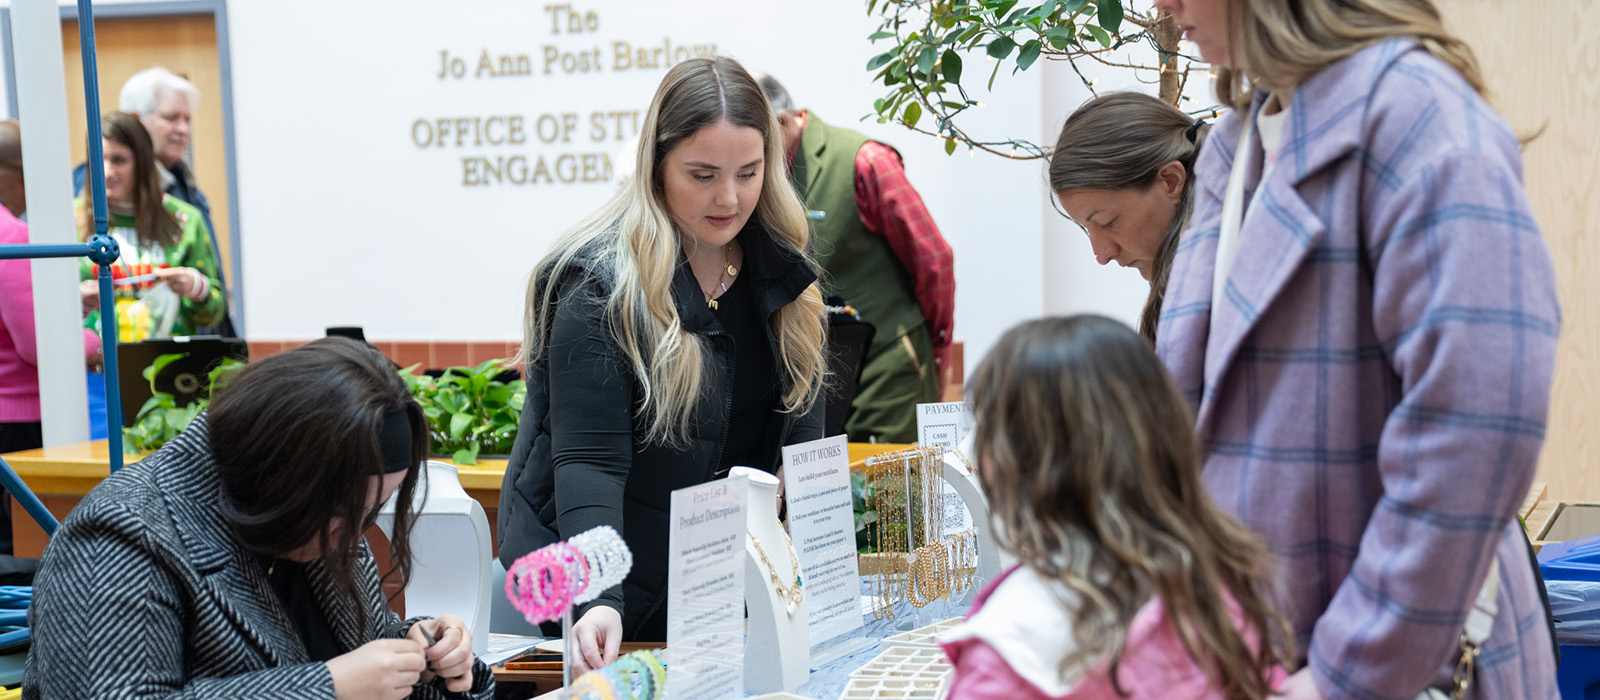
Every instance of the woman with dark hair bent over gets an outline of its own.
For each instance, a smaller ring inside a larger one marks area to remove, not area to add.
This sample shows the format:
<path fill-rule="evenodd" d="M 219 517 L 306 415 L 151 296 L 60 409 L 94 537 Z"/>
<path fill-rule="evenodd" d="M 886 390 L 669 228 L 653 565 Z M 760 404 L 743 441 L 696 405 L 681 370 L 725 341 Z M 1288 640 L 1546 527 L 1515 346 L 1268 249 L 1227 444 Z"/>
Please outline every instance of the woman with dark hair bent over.
<path fill-rule="evenodd" d="M 472 653 L 470 633 L 456 616 L 402 621 L 385 603 L 374 558 L 362 535 L 391 495 L 410 505 L 428 442 L 423 414 L 385 358 L 369 345 L 329 337 L 241 369 L 217 394 L 211 408 L 159 452 L 114 474 L 91 491 L 54 534 L 39 570 L 30 620 L 35 642 L 27 661 L 24 698 L 123 697 L 150 698 L 492 698 L 493 678 Z M 411 571 L 409 536 L 415 517 L 407 507 L 395 512 L 391 561 L 403 587 Z"/>

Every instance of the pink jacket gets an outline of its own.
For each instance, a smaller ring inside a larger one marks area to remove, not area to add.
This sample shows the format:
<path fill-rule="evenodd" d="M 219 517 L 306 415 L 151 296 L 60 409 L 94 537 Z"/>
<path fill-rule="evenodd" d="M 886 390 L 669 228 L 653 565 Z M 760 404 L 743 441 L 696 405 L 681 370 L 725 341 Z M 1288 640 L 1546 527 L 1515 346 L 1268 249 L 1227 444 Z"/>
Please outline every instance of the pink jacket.
<path fill-rule="evenodd" d="M 1108 660 L 1099 661 L 1091 668 L 1070 670 L 1064 679 L 1058 666 L 1072 647 L 1071 615 L 1051 588 L 1053 584 L 1019 566 L 1008 571 L 980 593 L 965 622 L 941 636 L 940 641 L 955 668 L 948 697 L 952 700 L 1115 700 L 1225 700 L 1186 651 L 1176 630 L 1167 622 L 1161 600 L 1153 599 L 1137 613 L 1130 627 L 1118 675 L 1127 697 L 1118 694 L 1110 676 Z M 1276 668 L 1272 682 L 1277 686 L 1287 675 Z"/>
<path fill-rule="evenodd" d="M 40 422 L 39 388 L 32 288 L 31 261 L 27 259 L 0 260 L 0 423 Z M 29 243 L 27 225 L 0 206 L 0 245 L 20 245 Z M 85 360 L 97 353 L 100 347 L 98 336 L 91 330 L 83 329 Z"/>

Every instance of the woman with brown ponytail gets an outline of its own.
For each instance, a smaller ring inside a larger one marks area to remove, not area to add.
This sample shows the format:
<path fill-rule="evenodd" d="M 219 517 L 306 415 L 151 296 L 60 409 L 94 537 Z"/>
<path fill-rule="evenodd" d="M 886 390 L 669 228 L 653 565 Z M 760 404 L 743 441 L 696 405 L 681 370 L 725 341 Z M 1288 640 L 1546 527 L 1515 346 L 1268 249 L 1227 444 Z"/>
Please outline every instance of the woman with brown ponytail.
<path fill-rule="evenodd" d="M 1171 263 L 1180 231 L 1186 226 L 1193 198 L 1193 168 L 1209 128 L 1205 123 L 1154 97 L 1143 93 L 1119 92 L 1101 95 L 1084 103 L 1066 120 L 1049 162 L 1050 187 L 1067 215 L 1088 233 L 1098 264 L 1116 263 L 1137 269 L 1152 286 L 1140 320 L 1140 334 L 1153 343 Z"/>

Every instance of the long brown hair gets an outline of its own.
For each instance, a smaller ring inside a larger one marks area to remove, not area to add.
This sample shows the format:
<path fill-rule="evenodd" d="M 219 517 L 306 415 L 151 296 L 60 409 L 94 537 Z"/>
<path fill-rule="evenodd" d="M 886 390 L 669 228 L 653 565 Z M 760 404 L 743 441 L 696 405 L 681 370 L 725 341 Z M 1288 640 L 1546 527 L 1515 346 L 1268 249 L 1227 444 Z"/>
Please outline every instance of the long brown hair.
<path fill-rule="evenodd" d="M 1153 345 L 1180 232 L 1186 227 L 1193 200 L 1195 163 L 1209 129 L 1209 124 L 1196 125 L 1197 120 L 1158 98 L 1138 92 L 1112 92 L 1088 100 L 1066 119 L 1050 159 L 1048 169 L 1052 194 L 1075 188 L 1111 190 L 1146 189 L 1155 185 L 1158 172 L 1170 162 L 1179 162 L 1185 170 L 1185 180 L 1178 210 L 1160 244 L 1152 264 L 1149 293 L 1140 318 L 1140 333 Z"/>
<path fill-rule="evenodd" d="M 223 513 L 247 551 L 260 556 L 279 556 L 313 542 L 320 544 L 321 560 L 347 601 L 360 601 L 356 565 L 364 532 L 375 521 L 381 504 L 368 504 L 370 477 L 384 474 L 380 437 L 388 411 L 403 409 L 411 430 L 410 467 L 396 493 L 396 510 L 390 542 L 390 576 L 396 576 L 403 591 L 413 570 L 410 536 L 415 517 L 411 506 L 420 467 L 427 454 L 428 434 L 424 414 L 386 358 L 372 346 L 351 339 L 332 337 L 257 361 L 234 374 L 217 393 L 209 410 L 209 441 L 224 485 Z M 332 540 L 329 525 L 337 518 L 343 525 Z M 365 628 L 366 606 L 357 605 Z"/>
<path fill-rule="evenodd" d="M 666 154 L 703 128 L 723 122 L 756 129 L 764 139 L 764 177 L 754 217 L 774 239 L 810 264 L 808 220 L 786 172 L 781 132 L 760 86 L 738 62 L 726 57 L 689 59 L 670 68 L 659 86 L 641 128 L 635 174 L 606 205 L 562 236 L 535 268 L 527 287 L 523 345 L 517 357 L 520 365 L 541 359 L 564 274 L 580 251 L 597 251 L 608 278 L 609 298 L 604 300 L 613 336 L 642 390 L 637 411 L 650 441 L 682 445 L 702 391 L 704 339 L 683 329 L 670 287 L 684 252 L 666 205 L 660 168 Z M 814 282 L 794 301 L 778 310 L 772 323 L 778 339 L 777 360 L 782 376 L 782 410 L 801 413 L 816 400 L 825 373 L 823 307 L 820 289 Z"/>
<path fill-rule="evenodd" d="M 1255 78 L 1267 87 L 1301 83 L 1327 66 L 1372 45 L 1397 37 L 1411 38 L 1436 57 L 1453 67 L 1480 95 L 1487 96 L 1486 85 L 1474 53 L 1466 43 L 1446 29 L 1434 0 L 1230 0 L 1230 50 L 1240 65 L 1233 68 L 1215 68 L 1217 97 L 1222 103 L 1241 109 L 1248 107 L 1254 93 L 1249 79 Z"/>
<path fill-rule="evenodd" d="M 1062 671 L 1108 657 L 1115 682 L 1130 622 L 1149 597 L 1158 596 L 1187 650 L 1225 697 L 1258 700 L 1269 697 L 1269 672 L 1287 658 L 1288 626 L 1272 606 L 1270 557 L 1263 543 L 1240 523 L 1215 506 L 1201 483 L 1198 450 L 1187 405 L 1149 345 L 1127 326 L 1100 316 L 1035 320 L 1008 331 L 980 364 L 968 387 L 976 414 L 975 447 L 1000 546 L 1044 579 L 1057 582 L 1078 598 L 1071 616 L 1076 648 L 1061 665 Z M 1235 626 L 1227 600 L 1231 595 L 1249 632 Z"/>
<path fill-rule="evenodd" d="M 138 117 L 128 113 L 119 111 L 106 114 L 102 120 L 103 138 L 128 147 L 134 158 L 132 188 L 135 225 L 141 240 L 165 247 L 177 244 L 181 234 L 179 224 L 164 206 L 159 166 L 154 155 L 152 141 L 146 129 Z M 81 241 L 93 234 L 93 203 L 89 193 L 90 184 L 86 182 L 76 218 Z"/>

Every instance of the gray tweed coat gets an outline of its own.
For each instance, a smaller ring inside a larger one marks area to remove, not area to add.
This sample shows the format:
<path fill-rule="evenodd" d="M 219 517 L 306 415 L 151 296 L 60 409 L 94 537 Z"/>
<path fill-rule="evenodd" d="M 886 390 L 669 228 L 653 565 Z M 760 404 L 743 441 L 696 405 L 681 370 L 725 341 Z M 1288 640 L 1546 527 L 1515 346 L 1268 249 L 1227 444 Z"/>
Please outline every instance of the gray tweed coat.
<path fill-rule="evenodd" d="M 34 640 L 26 667 L 24 698 L 334 698 L 333 681 L 324 663 L 312 662 L 256 558 L 241 548 L 218 510 L 221 486 L 207 442 L 208 424 L 203 414 L 183 434 L 154 454 L 106 479 L 65 519 L 44 553 L 29 618 Z M 363 542 L 357 572 L 369 623 L 360 630 L 356 608 L 337 602 L 333 581 L 317 561 L 307 567 L 311 585 L 339 644 L 348 651 L 377 638 L 401 638 L 416 620 L 402 621 L 385 603 L 372 554 Z M 481 660 L 474 665 L 474 690 L 462 696 L 442 692 L 442 685 L 418 685 L 411 698 L 463 697 L 486 700 L 493 697 L 493 678 Z"/>

